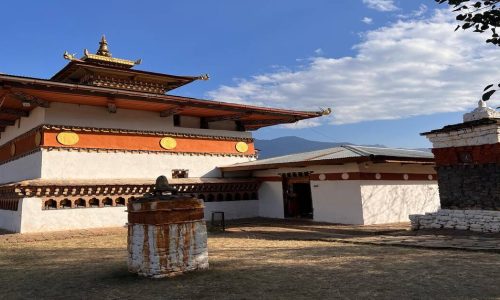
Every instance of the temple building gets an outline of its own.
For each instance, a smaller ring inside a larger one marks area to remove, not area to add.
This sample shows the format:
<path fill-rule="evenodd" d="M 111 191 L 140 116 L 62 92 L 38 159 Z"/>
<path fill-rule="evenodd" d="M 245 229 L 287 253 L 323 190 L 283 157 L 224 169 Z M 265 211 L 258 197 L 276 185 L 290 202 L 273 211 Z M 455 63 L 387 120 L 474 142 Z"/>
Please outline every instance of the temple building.
<path fill-rule="evenodd" d="M 259 189 L 259 216 L 271 218 L 303 218 L 332 223 L 365 225 L 408 222 L 409 215 L 436 211 L 440 204 L 434 158 L 433 153 L 417 150 L 345 145 L 343 146 L 235 164 L 220 167 L 225 176 L 240 176 L 244 178 L 254 178 L 261 182 Z"/>
<path fill-rule="evenodd" d="M 126 221 L 125 207 L 128 201 L 142 195 L 151 189 L 157 176 L 165 174 L 179 191 L 205 200 L 206 211 L 223 210 L 228 218 L 251 217 L 258 215 L 259 180 L 251 177 L 224 178 L 217 167 L 254 161 L 256 155 L 251 132 L 262 127 L 295 122 L 324 115 L 326 111 L 308 112 L 269 108 L 189 98 L 168 94 L 174 89 L 198 80 L 207 80 L 208 76 L 180 76 L 137 70 L 132 67 L 142 62 L 115 58 L 111 54 L 104 36 L 95 55 L 84 49 L 84 57 L 78 58 L 66 52 L 64 56 L 70 62 L 50 79 L 43 79 L 0 74 L 0 228 L 16 232 L 31 232 L 125 225 Z"/>

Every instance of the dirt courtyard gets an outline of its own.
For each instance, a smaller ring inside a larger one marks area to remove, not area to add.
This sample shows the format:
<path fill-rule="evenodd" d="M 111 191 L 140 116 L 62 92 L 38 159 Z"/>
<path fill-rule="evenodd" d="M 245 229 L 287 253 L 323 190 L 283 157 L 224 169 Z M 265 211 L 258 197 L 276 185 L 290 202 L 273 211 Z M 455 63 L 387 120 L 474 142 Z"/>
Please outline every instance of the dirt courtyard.
<path fill-rule="evenodd" d="M 264 226 L 255 232 L 242 225 L 232 225 L 226 233 L 209 233 L 210 271 L 196 272 L 170 279 L 151 280 L 137 277 L 127 272 L 126 253 L 126 229 L 119 229 L 38 235 L 0 235 L 0 299 L 257 299 L 313 299 L 336 298 L 431 299 L 467 298 L 486 299 L 500 298 L 500 254 L 496 253 L 356 244 L 300 238 L 277 234 L 282 230 L 286 231 L 286 223 Z"/>

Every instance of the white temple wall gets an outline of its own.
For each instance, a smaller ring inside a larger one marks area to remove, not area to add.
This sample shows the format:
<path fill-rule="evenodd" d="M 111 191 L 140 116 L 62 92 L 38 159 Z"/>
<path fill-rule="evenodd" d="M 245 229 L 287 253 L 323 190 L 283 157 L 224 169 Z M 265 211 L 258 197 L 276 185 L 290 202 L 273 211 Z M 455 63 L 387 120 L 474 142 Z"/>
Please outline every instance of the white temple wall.
<path fill-rule="evenodd" d="M 172 173 L 172 169 L 189 169 L 189 177 L 220 177 L 220 170 L 216 166 L 250 161 L 255 159 L 253 157 L 231 156 L 219 156 L 159 153 L 91 152 L 65 151 L 52 150 L 52 151 L 43 150 L 42 178 L 47 179 L 92 179 L 103 178 L 113 179 L 142 178 L 153 179 L 161 175 L 164 175 L 170 178 Z"/>
<path fill-rule="evenodd" d="M 122 109 L 118 109 L 116 113 L 109 113 L 107 108 L 91 106 L 62 103 L 53 103 L 46 113 L 45 124 L 87 127 L 125 129 L 143 131 L 163 131 L 181 133 L 186 133 L 213 136 L 224 136 L 242 138 L 251 138 L 251 132 L 243 132 L 227 130 L 203 129 L 199 129 L 199 118 L 189 117 L 181 117 L 181 125 L 192 128 L 174 127 L 173 122 L 173 117 L 160 117 L 158 112 L 152 112 Z M 219 127 L 216 128 L 224 129 Z"/>
<path fill-rule="evenodd" d="M 40 178 L 42 173 L 42 152 L 36 152 L 9 162 L 0 165 L 0 184 L 2 184 L 24 180 Z"/>
<path fill-rule="evenodd" d="M 319 221 L 344 224 L 363 224 L 363 212 L 360 189 L 360 181 L 356 180 L 348 181 L 311 181 L 311 187 L 313 210 L 313 217 L 315 221 Z"/>
<path fill-rule="evenodd" d="M 210 122 L 208 125 L 210 129 L 223 130 L 232 130 L 230 131 L 236 130 L 236 124 L 234 121 L 230 121 L 227 120 L 223 121 Z"/>
<path fill-rule="evenodd" d="M 361 198 L 363 210 L 363 216 L 364 224 L 378 224 L 402 222 L 409 222 L 409 214 L 423 214 L 427 212 L 436 212 L 440 206 L 438 187 L 437 182 L 427 183 L 420 181 L 390 181 L 378 180 L 376 181 L 363 181 L 361 185 Z"/>
<path fill-rule="evenodd" d="M 126 206 L 118 207 L 90 208 L 72 209 L 42 210 L 42 200 L 39 198 L 24 198 L 22 201 L 22 206 L 21 233 L 81 229 L 107 227 L 115 227 L 124 226 L 127 222 Z"/>
<path fill-rule="evenodd" d="M 173 128 L 173 116 L 161 118 L 158 112 L 141 111 L 122 109 L 118 109 L 116 113 L 111 113 L 104 107 L 100 107 L 84 105 L 79 105 L 63 103 L 52 103 L 46 114 L 45 123 L 53 125 L 79 126 L 84 127 L 111 128 L 137 130 L 162 131 Z"/>
<path fill-rule="evenodd" d="M 29 117 L 22 117 L 17 121 L 15 125 L 6 127 L 5 132 L 1 133 L 0 138 L 0 147 L 6 143 L 40 125 L 44 124 L 45 114 L 46 108 L 37 107 L 31 111 Z"/>
<path fill-rule="evenodd" d="M 200 118 L 198 117 L 185 116 L 181 116 L 180 119 L 180 127 L 193 128 L 200 128 Z"/>
<path fill-rule="evenodd" d="M 259 216 L 263 217 L 272 218 L 284 218 L 284 208 L 283 195 L 282 182 L 279 181 L 275 182 L 268 181 L 266 182 L 262 182 L 258 192 L 259 194 Z"/>
<path fill-rule="evenodd" d="M 23 233 L 81 229 L 111 227 L 121 227 L 126 225 L 128 217 L 125 206 L 119 207 L 87 208 L 74 208 L 68 209 L 46 210 L 42 210 L 42 200 L 39 198 L 22 198 L 18 211 L 0 210 L 0 228 L 10 231 Z M 259 216 L 258 200 L 246 200 L 244 201 L 212 202 L 205 202 L 205 220 L 210 222 L 213 211 L 224 211 L 226 220 L 244 218 L 250 218 Z"/>
<path fill-rule="evenodd" d="M 12 232 L 20 232 L 21 228 L 21 213 L 22 213 L 20 209 L 17 211 L 8 210 L 4 210 L 0 209 L 0 229 L 3 229 Z"/>
<path fill-rule="evenodd" d="M 255 200 L 244 200 L 240 201 L 232 201 L 210 202 L 204 202 L 205 207 L 204 211 L 205 215 L 205 220 L 210 221 L 212 216 L 212 212 L 219 211 L 223 211 L 226 220 L 234 219 L 259 217 L 259 201 Z M 217 219 L 220 216 L 216 216 Z"/>

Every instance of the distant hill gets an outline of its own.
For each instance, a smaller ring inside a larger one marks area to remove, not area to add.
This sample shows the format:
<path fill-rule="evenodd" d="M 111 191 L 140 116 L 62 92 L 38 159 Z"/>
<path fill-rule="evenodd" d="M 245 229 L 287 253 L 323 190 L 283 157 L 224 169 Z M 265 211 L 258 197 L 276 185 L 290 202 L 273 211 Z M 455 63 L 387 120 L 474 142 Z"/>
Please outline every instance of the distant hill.
<path fill-rule="evenodd" d="M 318 150 L 325 149 L 335 147 L 342 145 L 349 145 L 353 143 L 345 142 L 327 142 L 313 141 L 294 136 L 287 136 L 269 140 L 263 140 L 255 139 L 255 147 L 259 150 L 259 159 L 279 156 L 297 153 Z M 386 146 L 380 145 L 365 145 L 370 146 L 384 147 Z"/>

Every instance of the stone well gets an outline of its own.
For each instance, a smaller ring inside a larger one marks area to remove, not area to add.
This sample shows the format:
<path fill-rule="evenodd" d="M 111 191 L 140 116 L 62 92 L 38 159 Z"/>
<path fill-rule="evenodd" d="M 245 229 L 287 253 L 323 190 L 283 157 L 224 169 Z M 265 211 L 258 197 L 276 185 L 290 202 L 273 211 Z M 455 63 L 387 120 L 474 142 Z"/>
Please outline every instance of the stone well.
<path fill-rule="evenodd" d="M 177 196 L 174 188 L 170 188 L 165 177 L 161 176 L 157 180 L 155 191 L 151 194 L 130 202 L 128 206 L 128 267 L 130 272 L 136 273 L 141 276 L 156 278 L 168 277 L 180 274 L 184 272 L 204 269 L 208 269 L 207 233 L 204 218 L 204 206 L 202 200 L 190 197 Z"/>
<path fill-rule="evenodd" d="M 433 143 L 433 152 L 435 156 L 441 207 L 440 211 L 428 213 L 424 215 L 414 215 L 410 216 L 413 229 L 436 228 L 443 228 L 469 230 L 484 232 L 500 232 L 500 113 L 494 109 L 488 108 L 483 101 L 479 101 L 479 106 L 473 111 L 464 115 L 463 122 L 458 124 L 450 125 L 423 134 Z"/>

